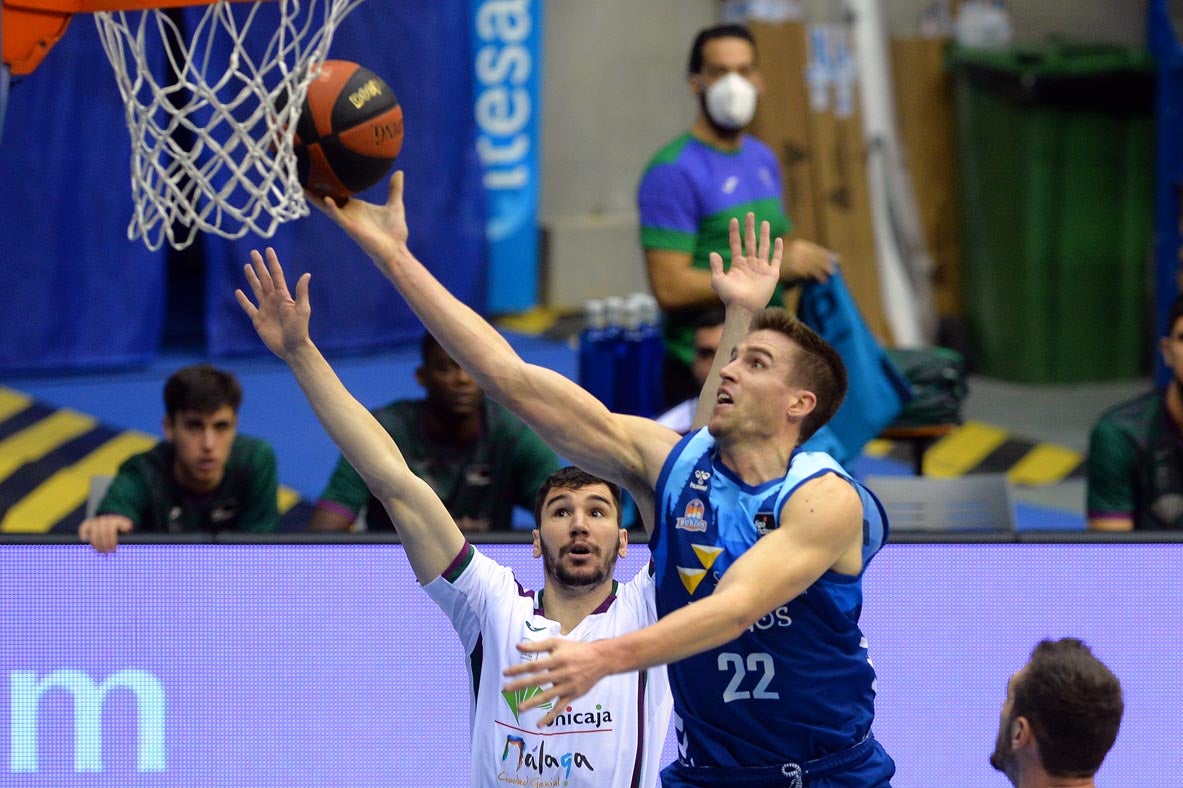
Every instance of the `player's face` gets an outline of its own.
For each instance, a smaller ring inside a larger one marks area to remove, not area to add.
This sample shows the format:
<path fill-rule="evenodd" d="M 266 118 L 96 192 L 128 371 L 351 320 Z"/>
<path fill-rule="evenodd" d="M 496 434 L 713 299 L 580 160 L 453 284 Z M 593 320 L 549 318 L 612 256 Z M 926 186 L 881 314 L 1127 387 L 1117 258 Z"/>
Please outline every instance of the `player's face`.
<path fill-rule="evenodd" d="M 483 391 L 469 374 L 440 347 L 430 346 L 424 363 L 417 371 L 417 380 L 425 388 L 427 403 L 439 413 L 456 417 L 470 415 L 480 410 L 483 405 Z"/>
<path fill-rule="evenodd" d="M 1160 340 L 1160 348 L 1165 365 L 1170 369 L 1174 380 L 1183 387 L 1183 318 L 1175 321 L 1168 336 L 1164 337 Z"/>
<path fill-rule="evenodd" d="M 737 37 L 722 37 L 709 40 L 703 47 L 703 61 L 701 71 L 692 77 L 698 92 L 701 96 L 710 85 L 730 74 L 735 73 L 759 86 L 760 79 L 755 62 L 755 50 L 747 40 Z"/>
<path fill-rule="evenodd" d="M 787 423 L 789 412 L 800 412 L 805 405 L 812 407 L 813 395 L 789 384 L 793 377 L 796 346 L 786 337 L 777 331 L 761 330 L 752 333 L 735 347 L 731 361 L 721 370 L 721 379 L 709 424 L 711 434 L 717 438 L 774 437 Z"/>
<path fill-rule="evenodd" d="M 166 440 L 172 443 L 175 449 L 174 478 L 182 487 L 199 492 L 214 490 L 222 480 L 237 428 L 237 417 L 230 405 L 224 405 L 211 413 L 201 413 L 193 411 L 180 411 L 170 420 L 167 414 L 163 422 L 163 428 Z"/>
<path fill-rule="evenodd" d="M 592 588 L 611 580 L 617 558 L 625 554 L 627 543 L 625 533 L 619 526 L 619 512 L 606 485 L 596 484 L 577 489 L 555 488 L 549 491 L 540 512 L 540 524 L 534 533 L 534 555 L 542 558 L 548 580 L 569 589 Z"/>
<path fill-rule="evenodd" d="M 704 384 L 708 376 L 723 333 L 723 325 L 696 328 L 694 336 L 694 346 L 695 354 L 692 369 L 693 374 L 700 387 Z"/>
<path fill-rule="evenodd" d="M 1012 738 L 1014 689 L 1021 672 L 1010 676 L 1007 687 L 1007 696 L 1001 711 L 999 729 L 994 750 L 989 759 L 990 764 L 998 771 L 1004 773 L 1014 785 L 1018 785 L 1018 761 L 1012 745 Z"/>

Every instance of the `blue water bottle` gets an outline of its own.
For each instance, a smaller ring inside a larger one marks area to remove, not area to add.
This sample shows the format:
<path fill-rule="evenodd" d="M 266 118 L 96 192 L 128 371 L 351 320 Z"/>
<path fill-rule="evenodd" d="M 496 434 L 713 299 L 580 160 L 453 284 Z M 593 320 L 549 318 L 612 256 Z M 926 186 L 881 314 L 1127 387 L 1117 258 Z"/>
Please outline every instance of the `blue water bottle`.
<path fill-rule="evenodd" d="M 632 413 L 634 397 L 630 389 L 631 377 L 626 320 L 626 300 L 618 296 L 610 296 L 604 299 L 606 318 L 606 331 L 607 341 L 611 347 L 613 388 L 611 411 L 621 413 Z"/>
<path fill-rule="evenodd" d="M 615 410 L 615 354 L 616 338 L 609 329 L 605 301 L 593 299 L 584 303 L 584 326 L 579 338 L 578 363 L 579 384 L 611 410 Z"/>
<path fill-rule="evenodd" d="M 618 362 L 616 377 L 617 412 L 630 415 L 643 415 L 647 395 L 641 357 L 644 344 L 644 333 L 641 317 L 641 306 L 633 294 L 623 300 L 622 322 L 617 356 Z"/>
<path fill-rule="evenodd" d="M 640 306 L 642 344 L 639 354 L 639 365 L 641 376 L 644 380 L 640 416 L 655 417 L 662 411 L 663 401 L 663 381 L 664 343 L 661 330 L 659 305 L 652 295 L 645 293 L 638 293 L 635 297 Z"/>

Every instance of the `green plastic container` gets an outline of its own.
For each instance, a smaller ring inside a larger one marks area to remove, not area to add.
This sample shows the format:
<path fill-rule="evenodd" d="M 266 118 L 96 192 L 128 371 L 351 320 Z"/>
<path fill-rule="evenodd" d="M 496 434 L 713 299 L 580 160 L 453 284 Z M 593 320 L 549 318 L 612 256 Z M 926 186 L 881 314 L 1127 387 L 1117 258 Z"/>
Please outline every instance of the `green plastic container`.
<path fill-rule="evenodd" d="M 996 50 L 952 49 L 950 58 L 955 84 L 964 303 L 976 373 L 1029 384 L 1129 379 L 1144 375 L 1149 347 L 1147 282 L 1153 207 L 1153 103 L 1155 70 L 1145 50 L 1104 45 L 1076 46 L 1051 44 Z"/>

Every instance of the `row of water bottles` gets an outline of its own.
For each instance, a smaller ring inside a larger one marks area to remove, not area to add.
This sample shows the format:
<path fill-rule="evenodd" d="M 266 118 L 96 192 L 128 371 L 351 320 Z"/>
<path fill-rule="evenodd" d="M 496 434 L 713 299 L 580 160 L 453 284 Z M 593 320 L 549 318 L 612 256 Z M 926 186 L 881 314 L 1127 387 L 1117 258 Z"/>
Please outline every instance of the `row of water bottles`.
<path fill-rule="evenodd" d="M 648 417 L 659 415 L 662 407 L 662 372 L 664 352 L 658 304 L 653 296 L 639 292 L 623 297 L 616 296 L 586 301 L 584 305 L 584 326 L 579 338 L 578 371 L 580 385 L 595 396 L 613 412 Z"/>

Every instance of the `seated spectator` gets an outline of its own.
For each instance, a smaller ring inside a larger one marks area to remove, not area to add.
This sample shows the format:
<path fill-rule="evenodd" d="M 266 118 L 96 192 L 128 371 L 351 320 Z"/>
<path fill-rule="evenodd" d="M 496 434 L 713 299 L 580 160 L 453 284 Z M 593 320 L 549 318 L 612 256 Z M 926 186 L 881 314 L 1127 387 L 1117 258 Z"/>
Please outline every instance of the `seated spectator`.
<path fill-rule="evenodd" d="M 723 334 L 724 312 L 722 308 L 711 308 L 701 314 L 696 322 L 693 337 L 694 356 L 691 371 L 699 389 L 705 383 Z M 683 435 L 691 431 L 698 404 L 697 394 L 676 405 L 656 418 L 656 421 Z"/>
<path fill-rule="evenodd" d="M 400 448 L 413 472 L 430 484 L 464 533 L 512 529 L 514 505 L 532 510 L 535 492 L 559 465 L 556 455 L 519 419 L 485 396 L 483 390 L 427 333 L 421 343 L 421 363 L 415 377 L 425 391 L 425 399 L 396 401 L 371 412 Z M 364 506 L 366 530 L 393 530 L 393 526 L 382 504 L 375 499 L 356 470 L 342 456 L 317 504 L 308 527 L 314 530 L 347 530 L 353 526 Z"/>
<path fill-rule="evenodd" d="M 1164 390 L 1155 390 L 1112 408 L 1103 414 L 1091 432 L 1087 468 L 1087 508 L 1089 529 L 1104 531 L 1183 529 L 1183 367 L 1183 296 L 1178 296 L 1169 311 L 1168 334 L 1159 340 L 1159 349 L 1172 378 Z"/>
<path fill-rule="evenodd" d="M 165 415 L 162 422 L 164 440 L 149 451 L 132 456 L 122 463 L 98 507 L 96 516 L 82 522 L 78 535 L 100 552 L 114 551 L 120 535 L 134 531 L 151 532 L 214 531 L 220 530 L 271 531 L 278 527 L 276 458 L 273 450 L 265 441 L 237 434 L 238 411 L 242 398 L 242 389 L 234 375 L 202 363 L 176 371 L 164 384 Z"/>
<path fill-rule="evenodd" d="M 1037 644 L 1027 664 L 1010 678 L 1002 711 L 995 749 L 990 758 L 990 765 L 1006 775 L 1013 786 L 1055 786 L 1079 788 L 1093 788 L 1095 775 L 1116 739 L 1124 709 L 1120 680 L 1078 639 L 1065 638 L 1057 641 L 1044 640 Z"/>

